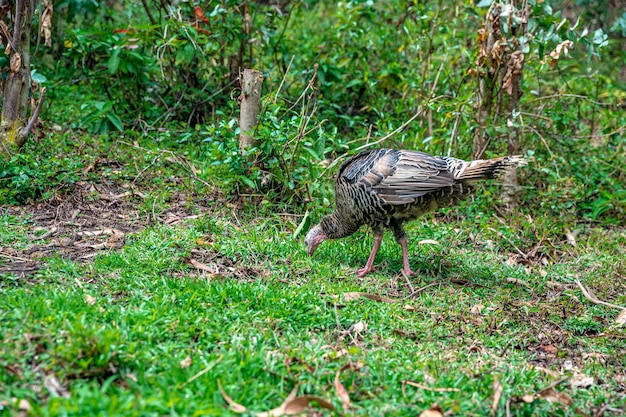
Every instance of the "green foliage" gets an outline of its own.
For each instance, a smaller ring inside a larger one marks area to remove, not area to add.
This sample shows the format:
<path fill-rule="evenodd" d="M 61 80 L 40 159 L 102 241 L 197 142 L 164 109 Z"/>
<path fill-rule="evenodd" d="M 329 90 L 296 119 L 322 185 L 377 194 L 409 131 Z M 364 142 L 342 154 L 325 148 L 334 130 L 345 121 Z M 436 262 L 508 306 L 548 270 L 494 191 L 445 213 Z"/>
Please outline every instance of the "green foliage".
<path fill-rule="evenodd" d="M 70 186 L 82 177 L 81 170 L 88 161 L 70 156 L 54 156 L 39 160 L 31 153 L 18 153 L 8 161 L 0 160 L 0 204 L 22 204 L 35 199 L 44 198 L 52 191 L 59 190 Z"/>

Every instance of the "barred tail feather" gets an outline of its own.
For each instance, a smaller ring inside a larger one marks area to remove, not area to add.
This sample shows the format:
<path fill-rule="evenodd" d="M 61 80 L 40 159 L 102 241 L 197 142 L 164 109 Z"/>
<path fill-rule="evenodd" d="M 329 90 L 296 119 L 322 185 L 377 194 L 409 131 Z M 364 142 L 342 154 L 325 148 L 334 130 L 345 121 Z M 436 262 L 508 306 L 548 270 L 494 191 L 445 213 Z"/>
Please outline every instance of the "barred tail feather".
<path fill-rule="evenodd" d="M 527 160 L 520 156 L 508 156 L 504 157 L 500 157 L 487 160 L 477 160 L 465 162 L 462 168 L 455 173 L 455 179 L 461 181 L 474 181 L 488 179 L 499 178 L 506 172 L 527 164 Z"/>

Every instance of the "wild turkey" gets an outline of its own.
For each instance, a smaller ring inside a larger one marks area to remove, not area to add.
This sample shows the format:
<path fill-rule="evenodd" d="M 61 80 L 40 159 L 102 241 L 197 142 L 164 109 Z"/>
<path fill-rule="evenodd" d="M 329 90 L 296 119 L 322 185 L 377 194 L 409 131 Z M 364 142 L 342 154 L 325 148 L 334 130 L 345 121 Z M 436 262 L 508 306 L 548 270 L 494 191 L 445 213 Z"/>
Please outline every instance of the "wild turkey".
<path fill-rule="evenodd" d="M 508 170 L 526 163 L 523 158 L 512 156 L 485 160 L 465 161 L 449 157 L 438 157 L 416 151 L 385 149 L 376 149 L 358 153 L 342 164 L 335 181 L 335 208 L 333 213 L 325 217 L 309 231 L 305 239 L 308 254 L 312 255 L 320 244 L 326 239 L 337 239 L 354 234 L 363 224 L 371 226 L 374 237 L 374 244 L 365 266 L 357 271 L 361 278 L 372 270 L 374 259 L 382 240 L 385 227 L 390 228 L 402 249 L 404 276 L 414 275 L 409 265 L 406 235 L 402 223 L 415 219 L 426 213 L 444 207 L 454 205 L 472 193 L 471 183 L 479 180 L 496 178 Z"/>

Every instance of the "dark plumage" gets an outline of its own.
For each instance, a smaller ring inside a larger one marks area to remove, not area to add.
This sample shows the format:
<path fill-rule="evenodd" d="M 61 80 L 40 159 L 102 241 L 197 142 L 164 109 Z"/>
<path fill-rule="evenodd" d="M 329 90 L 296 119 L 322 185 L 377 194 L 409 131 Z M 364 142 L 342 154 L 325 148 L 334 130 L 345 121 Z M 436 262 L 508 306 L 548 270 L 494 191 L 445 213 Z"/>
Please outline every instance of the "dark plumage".
<path fill-rule="evenodd" d="M 373 228 L 374 244 L 366 265 L 358 271 L 359 276 L 363 276 L 372 270 L 373 263 L 386 227 L 391 229 L 403 252 L 403 274 L 414 275 L 409 266 L 406 236 L 402 223 L 413 220 L 428 212 L 444 207 L 454 205 L 472 193 L 471 182 L 498 177 L 507 170 L 525 164 L 525 159 L 518 157 L 503 157 L 486 160 L 465 161 L 449 157 L 438 157 L 417 151 L 382 149 L 376 149 L 359 153 L 342 163 L 335 181 L 335 209 L 333 213 L 325 217 L 307 233 L 305 242 L 310 256 L 324 239 L 336 239 L 352 235 L 364 224 Z"/>

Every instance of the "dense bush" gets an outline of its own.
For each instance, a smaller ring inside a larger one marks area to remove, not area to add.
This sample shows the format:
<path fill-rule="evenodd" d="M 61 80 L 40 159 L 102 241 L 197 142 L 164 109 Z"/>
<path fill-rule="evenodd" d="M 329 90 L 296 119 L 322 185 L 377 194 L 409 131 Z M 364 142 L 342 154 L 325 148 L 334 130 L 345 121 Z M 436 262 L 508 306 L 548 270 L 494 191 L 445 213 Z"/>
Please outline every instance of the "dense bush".
<path fill-rule="evenodd" d="M 396 129 L 419 112 L 419 116 L 382 144 L 469 158 L 476 128 L 478 34 L 489 0 L 473 5 L 463 2 L 444 7 L 443 2 L 421 2 L 404 0 L 327 2 L 294 1 L 242 3 L 228 0 L 216 1 L 147 4 L 150 10 L 124 3 L 63 2 L 57 6 L 54 50 L 39 49 L 39 55 L 57 58 L 50 68 L 36 67 L 54 84 L 50 96 L 54 102 L 48 114 L 59 124 L 100 133 L 138 129 L 166 146 L 194 148 L 193 157 L 207 166 L 206 177 L 219 177 L 228 191 L 264 193 L 269 200 L 302 204 L 315 197 L 331 197 L 330 178 L 336 159 Z M 534 163 L 523 174 L 525 203 L 544 209 L 613 221 L 624 215 L 623 171 L 623 113 L 625 75 L 614 69 L 624 67 L 622 15 L 598 12 L 598 7 L 530 1 L 529 35 L 517 39 L 526 53 L 521 108 L 516 120 L 522 131 L 522 146 Z M 238 67 L 253 67 L 265 73 L 263 113 L 257 131 L 257 164 L 250 164 L 237 153 Z M 507 123 L 504 114 L 492 114 L 488 127 L 488 156 L 506 152 Z M 22 168 L 11 165 L 2 172 L 3 183 L 25 184 Z M 566 41 L 573 41 L 569 55 L 556 47 Z M 19 195 L 41 195 L 24 191 Z"/>

